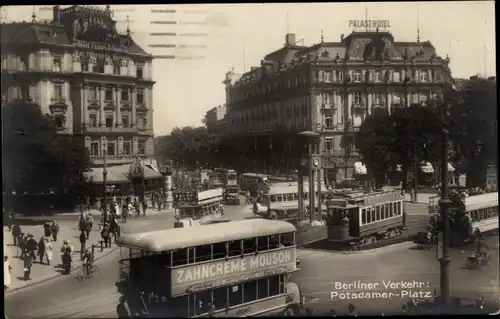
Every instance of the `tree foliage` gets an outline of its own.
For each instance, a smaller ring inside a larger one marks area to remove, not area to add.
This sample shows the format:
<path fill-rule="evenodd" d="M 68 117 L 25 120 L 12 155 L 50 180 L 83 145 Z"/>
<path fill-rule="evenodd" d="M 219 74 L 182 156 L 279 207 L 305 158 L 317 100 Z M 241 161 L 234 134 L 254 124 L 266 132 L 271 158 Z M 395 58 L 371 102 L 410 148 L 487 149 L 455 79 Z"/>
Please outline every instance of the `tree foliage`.
<path fill-rule="evenodd" d="M 50 189 L 58 193 L 77 191 L 86 184 L 83 174 L 91 164 L 82 140 L 58 134 L 57 129 L 49 117 L 43 115 L 38 105 L 21 100 L 16 100 L 2 106 L 3 127 L 2 125 L 4 155 L 3 172 L 4 187 L 11 191 L 34 193 L 46 192 Z"/>
<path fill-rule="evenodd" d="M 169 135 L 158 138 L 159 155 L 161 160 L 169 159 L 175 162 L 179 165 L 183 165 L 189 168 L 195 168 L 207 165 L 207 163 L 212 164 L 216 162 L 220 150 L 221 136 L 215 133 L 209 132 L 206 127 L 195 127 L 188 126 L 180 128 L 176 126 Z"/>
<path fill-rule="evenodd" d="M 479 187 L 484 184 L 486 176 L 486 168 L 489 163 L 498 164 L 497 120 L 496 91 L 496 81 L 492 81 L 484 78 L 471 79 L 461 92 L 463 101 L 455 107 L 451 115 L 455 125 L 452 134 L 456 149 L 456 161 L 462 164 L 463 171 L 467 172 L 467 182 L 469 187 Z"/>

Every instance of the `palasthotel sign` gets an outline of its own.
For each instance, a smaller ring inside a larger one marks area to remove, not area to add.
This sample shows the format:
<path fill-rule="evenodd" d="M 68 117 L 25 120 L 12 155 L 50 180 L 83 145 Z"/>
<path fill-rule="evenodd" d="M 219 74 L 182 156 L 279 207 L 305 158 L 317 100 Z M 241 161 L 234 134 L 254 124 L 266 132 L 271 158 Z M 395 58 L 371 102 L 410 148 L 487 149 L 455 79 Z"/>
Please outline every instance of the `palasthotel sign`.
<path fill-rule="evenodd" d="M 291 272 L 296 270 L 296 263 L 295 248 L 290 248 L 277 251 L 262 253 L 255 255 L 248 255 L 243 258 L 239 257 L 233 257 L 227 261 L 209 262 L 192 266 L 186 266 L 172 269 L 171 274 L 172 296 L 183 294 L 187 292 L 207 289 L 211 288 L 273 275 L 273 274 Z"/>

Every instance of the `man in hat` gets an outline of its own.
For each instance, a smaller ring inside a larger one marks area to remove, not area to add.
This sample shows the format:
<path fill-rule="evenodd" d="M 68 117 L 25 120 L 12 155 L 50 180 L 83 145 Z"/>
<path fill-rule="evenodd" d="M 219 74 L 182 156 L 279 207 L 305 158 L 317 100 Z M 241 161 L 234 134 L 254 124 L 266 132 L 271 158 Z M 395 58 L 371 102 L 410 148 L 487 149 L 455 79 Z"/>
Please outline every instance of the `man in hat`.
<path fill-rule="evenodd" d="M 28 255 L 33 259 L 31 260 L 36 260 L 36 253 L 35 253 L 38 249 L 38 244 L 33 235 L 32 234 L 28 234 L 28 239 L 26 243 L 26 249 L 28 253 Z"/>
<path fill-rule="evenodd" d="M 51 226 L 51 230 L 52 236 L 54 241 L 57 241 L 57 236 L 60 230 L 60 228 L 56 220 L 54 220 Z"/>
<path fill-rule="evenodd" d="M 18 222 L 16 222 L 12 228 L 12 230 L 13 242 L 14 246 L 19 246 L 22 232 L 21 229 L 21 228 Z"/>
<path fill-rule="evenodd" d="M 109 240 L 110 231 L 110 227 L 107 221 L 105 221 L 103 227 L 101 231 L 101 237 L 104 243 L 106 248 L 108 248 L 110 243 Z"/>

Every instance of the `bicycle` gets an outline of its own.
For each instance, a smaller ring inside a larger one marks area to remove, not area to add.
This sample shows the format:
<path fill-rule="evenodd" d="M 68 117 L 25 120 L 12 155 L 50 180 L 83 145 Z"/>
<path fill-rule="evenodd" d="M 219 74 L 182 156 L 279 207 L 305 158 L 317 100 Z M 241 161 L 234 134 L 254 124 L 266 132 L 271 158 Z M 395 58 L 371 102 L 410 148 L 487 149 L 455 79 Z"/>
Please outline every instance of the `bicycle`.
<path fill-rule="evenodd" d="M 91 265 L 89 273 L 87 273 L 86 264 L 84 263 L 83 262 L 82 266 L 77 275 L 76 278 L 80 281 L 92 278 L 95 275 L 99 272 L 99 267 L 94 264 Z"/>

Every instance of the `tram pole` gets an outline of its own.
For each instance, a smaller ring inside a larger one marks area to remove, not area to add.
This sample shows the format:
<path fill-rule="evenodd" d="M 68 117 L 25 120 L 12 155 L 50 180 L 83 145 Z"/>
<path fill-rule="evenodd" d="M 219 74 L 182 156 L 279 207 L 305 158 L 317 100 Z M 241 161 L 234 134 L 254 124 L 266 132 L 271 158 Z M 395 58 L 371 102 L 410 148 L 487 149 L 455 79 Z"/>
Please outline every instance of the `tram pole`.
<path fill-rule="evenodd" d="M 105 222 L 108 220 L 107 203 L 107 173 L 108 175 L 107 168 L 107 152 L 105 146 L 103 149 L 103 186 L 104 190 L 103 201 L 103 218 Z"/>
<path fill-rule="evenodd" d="M 445 122 L 450 107 L 445 103 L 445 112 L 442 131 L 441 167 L 441 198 L 439 201 L 442 225 L 442 235 L 443 240 L 442 245 L 442 256 L 440 260 L 440 283 L 441 293 L 440 302 L 444 305 L 448 304 L 450 297 L 449 266 L 451 259 L 449 255 L 450 237 L 448 210 L 452 202 L 449 198 L 448 187 L 448 163 L 449 135 L 448 129 Z"/>

